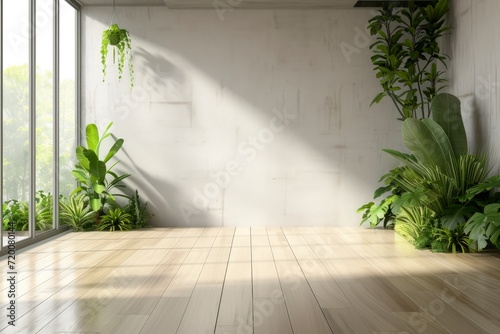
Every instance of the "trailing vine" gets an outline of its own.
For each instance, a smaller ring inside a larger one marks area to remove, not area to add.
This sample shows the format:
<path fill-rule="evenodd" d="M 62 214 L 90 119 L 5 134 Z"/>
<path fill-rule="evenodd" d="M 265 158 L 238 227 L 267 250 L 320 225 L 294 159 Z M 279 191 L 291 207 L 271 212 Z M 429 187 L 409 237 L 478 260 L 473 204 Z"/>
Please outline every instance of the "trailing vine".
<path fill-rule="evenodd" d="M 104 30 L 102 34 L 101 57 L 101 61 L 103 68 L 103 82 L 105 78 L 107 67 L 106 60 L 107 62 L 108 48 L 110 45 L 113 49 L 113 63 L 118 65 L 119 80 L 121 80 L 126 61 L 128 61 L 128 65 L 130 77 L 130 84 L 133 88 L 134 75 L 133 60 L 130 35 L 126 29 L 122 29 L 116 24 L 112 24 L 108 29 Z"/>

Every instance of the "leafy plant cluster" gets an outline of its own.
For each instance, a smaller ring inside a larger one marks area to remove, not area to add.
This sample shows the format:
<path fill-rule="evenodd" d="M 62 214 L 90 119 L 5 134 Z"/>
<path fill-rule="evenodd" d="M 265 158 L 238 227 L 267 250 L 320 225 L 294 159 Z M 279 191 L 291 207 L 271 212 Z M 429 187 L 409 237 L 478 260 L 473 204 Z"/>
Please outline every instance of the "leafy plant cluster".
<path fill-rule="evenodd" d="M 110 163 L 110 161 L 121 148 L 123 144 L 123 139 L 114 139 L 114 143 L 102 159 L 99 151 L 104 140 L 108 138 L 113 139 L 110 129 L 113 123 L 110 123 L 101 135 L 95 124 L 89 124 L 86 128 L 86 146 L 77 146 L 76 151 L 77 163 L 72 172 L 79 185 L 68 198 L 61 195 L 58 201 L 60 225 L 67 224 L 76 231 L 101 230 L 130 230 L 148 226 L 151 220 L 151 215 L 147 208 L 147 203 L 142 201 L 137 190 L 133 196 L 127 196 L 115 191 L 125 187 L 122 182 L 131 174 L 119 174 L 113 170 L 119 162 Z M 2 203 L 4 231 L 10 228 L 13 224 L 16 231 L 27 231 L 29 224 L 29 206 L 27 202 L 13 199 Z M 53 194 L 37 191 L 35 201 L 35 224 L 37 230 L 46 230 L 52 228 L 53 216 Z M 120 205 L 117 201 L 117 197 L 124 197 L 128 202 L 124 205 Z"/>
<path fill-rule="evenodd" d="M 376 36 L 376 40 L 370 47 L 374 54 L 371 58 L 377 76 L 383 89 L 374 99 L 372 103 L 377 103 L 386 97 L 390 98 L 398 110 L 401 121 L 410 118 L 425 118 L 430 117 L 430 104 L 432 100 L 444 87 L 446 81 L 443 77 L 444 71 L 439 71 L 438 64 L 446 65 L 447 56 L 442 53 L 438 42 L 450 29 L 444 25 L 448 8 L 448 0 L 439 0 L 425 7 L 415 6 L 414 1 L 410 1 L 408 7 L 397 8 L 398 1 L 388 1 L 375 17 L 369 20 L 368 28 L 372 36 Z"/>
<path fill-rule="evenodd" d="M 383 150 L 401 162 L 400 166 L 391 170 L 380 179 L 385 185 L 375 192 L 375 198 L 383 197 L 378 204 L 371 202 L 364 205 L 357 211 L 363 213 L 362 224 L 368 221 L 373 228 L 383 223 L 385 227 L 392 227 L 418 248 L 431 248 L 435 251 L 450 252 L 478 251 L 488 247 L 500 247 L 500 193 L 494 190 L 500 186 L 500 175 L 489 176 L 491 168 L 485 153 L 469 154 L 466 134 L 460 110 L 460 101 L 453 95 L 440 93 L 431 102 L 431 118 L 422 119 L 408 118 L 403 122 L 402 129 L 403 142 L 410 153 L 405 153 L 393 150 Z"/>
<path fill-rule="evenodd" d="M 101 135 L 95 123 L 86 126 L 86 146 L 78 146 L 76 150 L 77 164 L 72 172 L 79 185 L 74 191 L 67 203 L 62 203 L 62 210 L 61 215 L 74 230 L 130 230 L 134 228 L 141 228 L 147 226 L 152 218 L 147 209 L 147 203 L 143 203 L 140 198 L 137 189 L 134 195 L 130 197 L 115 191 L 125 187 L 122 181 L 128 178 L 131 174 L 118 174 L 114 169 L 120 161 L 110 164 L 110 161 L 122 147 L 124 140 L 115 138 L 110 132 L 111 122 Z M 102 159 L 101 150 L 103 141 L 108 138 L 115 140 Z M 120 206 L 116 199 L 118 197 L 125 197 L 129 202 L 124 206 Z"/>

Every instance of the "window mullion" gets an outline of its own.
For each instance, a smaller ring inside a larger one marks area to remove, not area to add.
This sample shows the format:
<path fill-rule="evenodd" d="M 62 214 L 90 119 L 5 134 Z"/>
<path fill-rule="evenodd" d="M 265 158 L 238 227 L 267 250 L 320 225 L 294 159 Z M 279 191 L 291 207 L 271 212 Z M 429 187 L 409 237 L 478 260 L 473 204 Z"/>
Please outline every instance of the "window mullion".
<path fill-rule="evenodd" d="M 36 216 L 35 212 L 36 208 L 36 4 L 35 0 L 29 0 L 29 34 L 30 38 L 29 51 L 29 128 L 29 163 L 30 168 L 29 203 L 29 218 L 30 234 L 31 238 L 35 238 L 36 222 Z"/>

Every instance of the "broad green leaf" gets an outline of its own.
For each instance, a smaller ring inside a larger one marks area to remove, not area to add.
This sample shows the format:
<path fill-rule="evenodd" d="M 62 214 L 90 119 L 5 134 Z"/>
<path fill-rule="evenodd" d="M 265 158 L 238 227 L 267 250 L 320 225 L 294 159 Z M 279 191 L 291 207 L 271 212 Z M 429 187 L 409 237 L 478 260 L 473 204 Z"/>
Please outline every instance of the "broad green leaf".
<path fill-rule="evenodd" d="M 90 166 L 90 172 L 93 179 L 94 180 L 99 184 L 105 185 L 104 184 L 104 183 L 106 175 L 106 166 L 104 162 L 98 160 L 96 161 L 91 161 Z"/>
<path fill-rule="evenodd" d="M 388 206 L 385 205 L 384 206 L 382 202 L 380 206 L 374 205 L 370 208 L 370 214 L 369 212 L 370 218 L 370 226 L 372 227 L 376 227 L 381 221 L 384 217 L 387 210 Z"/>
<path fill-rule="evenodd" d="M 70 195 L 71 196 L 75 195 L 84 190 L 80 187 L 77 187 L 75 190 L 74 189 Z"/>
<path fill-rule="evenodd" d="M 389 149 L 383 149 L 383 151 L 391 155 L 401 161 L 405 163 L 408 161 L 413 160 L 414 160 L 414 157 L 412 155 L 405 153 L 400 152 L 395 150 Z"/>
<path fill-rule="evenodd" d="M 88 124 L 86 128 L 86 135 L 87 149 L 93 151 L 98 155 L 97 146 L 99 142 L 99 135 L 97 127 L 95 124 Z"/>
<path fill-rule="evenodd" d="M 473 215 L 465 225 L 464 232 L 468 234 L 470 239 L 477 243 L 477 247 L 479 251 L 483 249 L 487 246 L 486 227 L 487 221 L 487 217 L 482 213 L 477 212 Z"/>
<path fill-rule="evenodd" d="M 459 225 L 463 224 L 467 221 L 466 218 L 471 216 L 477 211 L 476 207 L 460 205 L 458 204 L 453 204 L 446 208 L 444 214 L 440 220 L 442 225 L 447 228 L 451 231 L 455 229 Z"/>
<path fill-rule="evenodd" d="M 500 227 L 494 224 L 490 224 L 487 229 L 486 231 L 486 235 L 488 235 L 491 242 L 498 248 L 500 248 L 499 238 L 500 238 Z"/>
<path fill-rule="evenodd" d="M 453 150 L 456 156 L 464 155 L 468 153 L 467 137 L 461 113 L 460 100 L 452 94 L 442 93 L 434 97 L 431 104 L 432 116 L 433 120 L 441 126 L 446 134 L 453 148 Z"/>
<path fill-rule="evenodd" d="M 438 166 L 444 173 L 451 173 L 455 168 L 456 161 L 451 144 L 443 129 L 434 121 L 430 119 L 419 120 L 414 118 L 408 118 L 403 123 L 402 129 L 403 141 L 407 148 L 409 149 L 419 162 L 433 166 Z"/>
<path fill-rule="evenodd" d="M 90 163 L 87 157 L 84 155 L 84 151 L 87 150 L 82 146 L 78 146 L 76 149 L 76 156 L 79 163 L 84 169 L 89 170 L 89 163 Z"/>
<path fill-rule="evenodd" d="M 374 205 L 374 202 L 370 202 L 366 204 L 365 204 L 359 208 L 357 209 L 356 213 L 360 213 L 366 211 L 366 210 L 371 208 L 372 205 Z"/>
<path fill-rule="evenodd" d="M 93 211 L 98 212 L 101 207 L 101 203 L 99 198 L 92 198 L 90 201 L 90 205 Z"/>
<path fill-rule="evenodd" d="M 99 160 L 98 157 L 94 151 L 86 149 L 84 149 L 83 152 L 83 154 L 85 157 L 89 162 L 89 172 L 91 168 L 90 166 L 92 163 L 96 163 Z"/>
<path fill-rule="evenodd" d="M 72 175 L 74 176 L 77 181 L 77 182 L 81 182 L 84 183 L 88 181 L 88 175 L 85 171 L 76 169 L 72 171 Z"/>
<path fill-rule="evenodd" d="M 118 139 L 111 148 L 103 161 L 106 163 L 107 162 L 119 151 L 123 144 L 124 140 L 122 139 Z"/>
<path fill-rule="evenodd" d="M 496 215 L 497 215 L 500 208 L 500 204 L 496 203 L 493 204 L 488 205 L 484 208 L 484 212 L 487 217 L 492 221 L 493 221 L 497 220 L 492 218 L 495 217 L 496 219 Z"/>
<path fill-rule="evenodd" d="M 391 191 L 392 187 L 393 186 L 386 186 L 384 187 L 379 187 L 374 193 L 374 198 L 377 198 L 390 191 Z"/>
<path fill-rule="evenodd" d="M 486 181 L 476 185 L 476 186 L 469 188 L 466 192 L 466 197 L 467 199 L 471 199 L 476 195 L 486 191 L 489 191 L 494 188 L 500 187 L 500 175 L 496 175 L 491 177 L 487 180 Z"/>
<path fill-rule="evenodd" d="M 93 186 L 93 190 L 98 194 L 102 194 L 105 190 L 105 186 L 102 184 L 98 183 L 94 183 Z"/>

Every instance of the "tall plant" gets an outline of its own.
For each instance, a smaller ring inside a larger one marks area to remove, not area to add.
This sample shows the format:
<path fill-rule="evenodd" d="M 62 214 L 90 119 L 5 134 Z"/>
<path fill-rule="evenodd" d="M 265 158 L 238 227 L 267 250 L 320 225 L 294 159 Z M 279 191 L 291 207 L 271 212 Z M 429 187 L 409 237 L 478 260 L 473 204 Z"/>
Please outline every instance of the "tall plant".
<path fill-rule="evenodd" d="M 92 124 L 87 125 L 86 130 L 86 141 L 87 147 L 79 146 L 76 149 L 76 155 L 78 163 L 72 172 L 77 181 L 81 185 L 72 193 L 78 193 L 83 192 L 88 198 L 89 203 L 92 210 L 98 212 L 101 217 L 104 213 L 104 207 L 109 200 L 115 201 L 115 196 L 129 197 L 124 195 L 113 193 L 113 188 L 121 188 L 125 187 L 121 182 L 131 175 L 129 174 L 119 175 L 112 170 L 119 162 L 119 160 L 109 166 L 107 164 L 122 147 L 124 139 L 116 139 L 114 143 L 109 150 L 103 159 L 100 158 L 100 150 L 103 140 L 111 136 L 110 129 L 113 123 L 109 123 L 104 132 L 100 135 L 96 125 Z"/>
<path fill-rule="evenodd" d="M 490 171 L 488 160 L 484 154 L 472 154 L 468 152 L 467 141 L 460 110 L 460 101 L 452 94 L 438 94 L 432 102 L 432 118 L 420 120 L 412 118 L 404 120 L 402 128 L 403 142 L 411 154 L 390 150 L 383 150 L 403 162 L 403 166 L 399 167 L 384 177 L 385 181 L 390 181 L 388 187 L 382 188 L 377 192 L 392 191 L 378 206 L 372 202 L 359 209 L 364 212 L 363 221 L 370 221 L 372 226 L 376 226 L 389 215 L 396 216 L 396 230 L 405 236 L 418 247 L 432 247 L 437 250 L 464 251 L 469 239 L 475 244 L 475 248 L 479 250 L 487 246 L 487 241 L 491 241 L 495 246 L 499 247 L 500 220 L 497 206 L 493 203 L 499 203 L 500 194 L 492 196 L 491 191 L 500 185 L 500 176 L 487 177 Z M 422 219 L 424 211 L 429 219 Z"/>
<path fill-rule="evenodd" d="M 388 1 L 375 17 L 369 20 L 368 27 L 372 36 L 376 36 L 376 40 L 370 47 L 374 54 L 371 58 L 377 77 L 383 90 L 373 99 L 372 104 L 378 103 L 386 97 L 390 98 L 398 111 L 401 121 L 410 118 L 428 118 L 431 113 L 430 104 L 432 100 L 444 87 L 446 81 L 443 77 L 444 73 L 438 69 L 438 62 L 446 67 L 447 56 L 440 49 L 439 40 L 450 28 L 445 25 L 445 18 L 448 11 L 448 0 L 438 0 L 424 8 L 418 6 L 411 0 L 407 8 L 397 8 L 397 2 Z"/>

